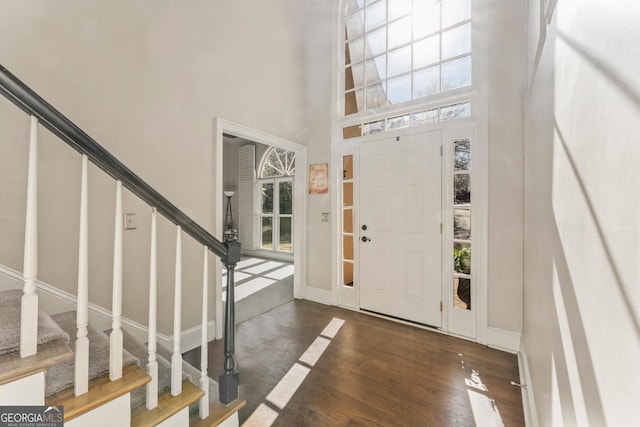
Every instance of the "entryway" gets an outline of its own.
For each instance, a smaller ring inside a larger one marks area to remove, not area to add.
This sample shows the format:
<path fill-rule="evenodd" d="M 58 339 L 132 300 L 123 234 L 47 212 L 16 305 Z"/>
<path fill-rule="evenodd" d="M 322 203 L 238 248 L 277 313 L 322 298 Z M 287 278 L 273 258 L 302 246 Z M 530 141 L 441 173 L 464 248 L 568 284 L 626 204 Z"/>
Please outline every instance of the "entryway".
<path fill-rule="evenodd" d="M 305 245 L 302 239 L 306 225 L 305 187 L 306 179 L 306 147 L 295 142 L 216 117 L 214 124 L 214 151 L 215 159 L 214 182 L 214 196 L 216 203 L 214 223 L 215 235 L 221 235 L 225 232 L 235 230 L 242 247 L 243 258 L 236 268 L 236 300 L 239 305 L 253 305 L 246 310 L 237 308 L 236 323 L 259 314 L 293 298 L 302 296 L 303 280 L 305 276 Z M 225 270 L 217 261 L 215 265 L 216 289 L 215 295 L 216 337 L 222 336 L 224 287 L 226 283 Z M 286 291 L 286 298 L 262 299 L 261 291 L 271 292 L 276 281 L 282 285 L 280 291 Z M 233 219 L 230 227 L 226 217 L 228 200 Z M 262 271 L 253 273 L 254 281 L 247 277 L 253 267 Z M 295 163 L 302 165 L 296 173 Z M 256 260 L 255 265 L 247 265 Z"/>
<path fill-rule="evenodd" d="M 475 123 L 464 123 L 404 133 L 397 132 L 390 135 L 371 135 L 358 141 L 344 141 L 335 152 L 342 167 L 338 205 L 341 221 L 339 231 L 340 273 L 336 300 L 339 305 L 436 328 L 446 332 L 486 342 L 486 298 L 484 274 L 478 272 L 485 264 L 483 216 L 486 198 L 478 174 L 482 169 Z"/>
<path fill-rule="evenodd" d="M 441 135 L 439 130 L 363 143 L 360 148 L 359 234 L 357 234 L 360 250 L 360 308 L 435 327 L 441 327 L 441 286 L 442 280 L 441 247 Z"/>

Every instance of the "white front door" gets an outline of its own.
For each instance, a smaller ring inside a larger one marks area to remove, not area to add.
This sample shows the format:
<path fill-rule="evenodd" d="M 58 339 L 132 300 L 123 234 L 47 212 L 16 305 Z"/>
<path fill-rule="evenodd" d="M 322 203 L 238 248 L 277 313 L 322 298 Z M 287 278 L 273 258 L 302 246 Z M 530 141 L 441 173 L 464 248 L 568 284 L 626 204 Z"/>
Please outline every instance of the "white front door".
<path fill-rule="evenodd" d="M 441 185 L 441 131 L 434 131 L 364 143 L 360 146 L 360 210 L 359 219 L 360 229 L 353 234 L 359 238 L 360 252 L 360 308 L 366 310 L 436 327 L 441 327 L 441 284 L 442 280 L 441 243 L 441 214 L 442 208 Z"/>

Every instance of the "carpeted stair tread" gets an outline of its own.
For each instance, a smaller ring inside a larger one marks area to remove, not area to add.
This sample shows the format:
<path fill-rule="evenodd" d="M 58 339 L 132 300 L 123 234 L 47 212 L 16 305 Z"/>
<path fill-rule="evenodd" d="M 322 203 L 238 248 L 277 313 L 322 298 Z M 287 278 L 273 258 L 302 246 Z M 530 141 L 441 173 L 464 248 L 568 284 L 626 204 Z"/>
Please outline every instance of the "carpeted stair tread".
<path fill-rule="evenodd" d="M 158 363 L 158 394 L 161 394 L 171 388 L 171 351 L 162 345 L 158 343 L 156 344 L 157 350 L 156 359 Z M 148 348 L 146 344 L 141 342 L 128 332 L 123 329 L 123 340 L 124 348 L 140 360 L 144 367 L 148 362 Z M 182 368 L 182 379 L 186 380 L 199 387 L 199 383 L 201 372 L 189 363 L 183 361 Z M 131 407 L 133 411 L 146 403 L 146 390 L 142 388 L 131 393 Z M 209 378 L 209 402 L 216 402 L 218 399 L 218 388 L 216 382 Z M 198 403 L 197 401 L 190 406 L 190 413 L 198 412 Z"/>
<path fill-rule="evenodd" d="M 0 356 L 0 386 L 31 375 L 36 373 L 45 371 L 52 366 L 73 358 L 73 352 L 69 346 L 61 340 L 56 340 L 38 346 L 37 353 L 34 355 L 22 358 L 19 352 L 8 353 Z"/>
<path fill-rule="evenodd" d="M 101 331 L 90 325 L 88 327 L 89 348 L 90 353 L 89 358 L 89 381 L 109 373 L 109 337 Z M 72 387 L 74 382 L 74 370 L 75 360 L 71 360 L 55 366 L 48 369 L 45 376 L 45 396 L 49 396 L 58 392 Z M 50 316 L 69 336 L 75 336 L 77 332 L 76 319 L 76 311 L 71 311 Z M 123 367 L 133 364 L 140 366 L 140 360 L 125 350 L 123 354 Z"/>
<path fill-rule="evenodd" d="M 135 357 L 139 359 L 145 369 L 148 363 L 148 347 L 143 343 L 138 340 L 125 330 L 123 330 L 123 343 L 125 350 L 129 352 Z M 158 365 L 158 395 L 171 388 L 171 363 L 167 360 L 158 354 L 156 358 Z M 131 392 L 131 406 L 132 410 L 138 408 L 146 403 L 146 391 L 144 387 Z"/>
<path fill-rule="evenodd" d="M 183 360 L 182 367 L 183 374 L 183 378 L 198 386 L 200 383 L 201 371 L 189 363 Z M 218 402 L 218 384 L 213 379 L 209 378 L 209 402 Z M 168 360 L 171 360 L 172 353 L 168 349 L 161 345 L 158 345 L 158 354 Z"/>
<path fill-rule="evenodd" d="M 18 289 L 0 292 L 0 355 L 11 353 L 19 350 L 20 346 L 20 339 L 21 299 L 23 291 Z M 57 340 L 61 340 L 65 343 L 69 343 L 69 334 L 65 333 L 42 309 L 39 309 L 38 320 L 38 345 L 40 345 Z"/>

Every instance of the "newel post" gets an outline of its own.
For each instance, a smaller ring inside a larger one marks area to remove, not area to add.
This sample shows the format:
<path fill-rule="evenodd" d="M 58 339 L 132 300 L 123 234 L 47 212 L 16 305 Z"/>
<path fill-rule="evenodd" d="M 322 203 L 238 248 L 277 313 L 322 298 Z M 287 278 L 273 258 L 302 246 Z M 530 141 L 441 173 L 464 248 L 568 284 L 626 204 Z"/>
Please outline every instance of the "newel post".
<path fill-rule="evenodd" d="M 224 371 L 219 377 L 219 395 L 220 401 L 224 404 L 228 404 L 238 398 L 239 382 L 239 374 L 236 369 L 236 364 L 234 359 L 235 347 L 235 313 L 234 290 L 234 270 L 241 257 L 240 252 L 240 243 L 232 233 L 225 236 L 225 245 L 228 251 L 227 257 L 222 260 L 227 270 L 227 292 L 225 308 L 224 363 Z"/>

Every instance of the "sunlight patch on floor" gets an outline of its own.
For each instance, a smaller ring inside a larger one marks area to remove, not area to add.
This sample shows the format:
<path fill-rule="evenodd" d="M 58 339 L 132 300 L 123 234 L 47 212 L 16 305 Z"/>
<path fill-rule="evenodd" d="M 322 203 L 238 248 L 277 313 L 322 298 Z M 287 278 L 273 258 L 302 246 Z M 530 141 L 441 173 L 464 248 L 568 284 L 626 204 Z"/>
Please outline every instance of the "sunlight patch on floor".
<path fill-rule="evenodd" d="M 286 264 L 281 262 L 271 261 L 266 262 L 250 268 L 243 269 L 246 273 L 253 274 L 258 274 L 274 269 L 281 267 Z"/>
<path fill-rule="evenodd" d="M 237 302 L 275 283 L 275 280 L 267 279 L 263 277 L 257 277 L 245 283 L 240 286 L 234 288 L 235 292 L 235 301 Z M 222 296 L 223 301 L 226 301 L 226 291 Z"/>
<path fill-rule="evenodd" d="M 284 409 L 304 380 L 310 371 L 311 369 L 296 363 L 279 382 L 265 399 L 280 409 Z"/>
<path fill-rule="evenodd" d="M 238 271 L 234 272 L 234 279 L 236 286 L 238 286 L 240 282 L 249 278 L 253 277 L 254 276 L 243 272 L 236 272 Z M 226 278 L 226 271 L 222 274 L 223 278 Z M 223 283 L 223 286 L 226 287 L 226 279 Z"/>
<path fill-rule="evenodd" d="M 299 363 L 295 363 L 292 367 L 271 391 L 266 397 L 266 401 L 271 405 L 280 409 L 284 409 L 312 369 Z M 270 427 L 275 421 L 280 414 L 262 402 L 258 407 L 241 426 L 246 427 Z M 317 362 L 332 341 L 319 335 L 298 360 L 312 368 Z M 334 337 L 340 329 L 344 323 L 343 319 L 333 318 L 322 331 L 322 335 Z"/>
<path fill-rule="evenodd" d="M 271 426 L 277 418 L 279 414 L 274 410 L 269 407 L 263 403 L 258 406 L 258 407 L 244 423 L 243 422 L 243 427 L 260 427 Z"/>
<path fill-rule="evenodd" d="M 248 267 L 254 265 L 264 262 L 264 260 L 259 258 L 248 258 L 238 262 L 236 266 L 236 269 L 243 269 Z"/>
<path fill-rule="evenodd" d="M 495 400 L 482 393 L 469 389 L 468 393 L 475 422 L 477 427 L 504 427 L 498 408 L 495 404 Z"/>
<path fill-rule="evenodd" d="M 320 357 L 324 352 L 330 343 L 331 341 L 323 337 L 317 337 L 315 341 L 314 341 L 300 358 L 299 360 L 304 363 L 310 366 L 314 366 Z"/>
<path fill-rule="evenodd" d="M 343 319 L 333 318 L 332 320 L 324 329 L 324 330 L 319 334 L 329 338 L 334 338 L 337 333 L 345 322 Z"/>
<path fill-rule="evenodd" d="M 294 264 L 290 264 L 283 267 L 273 271 L 266 273 L 264 276 L 268 278 L 279 280 L 281 280 L 294 274 Z"/>

